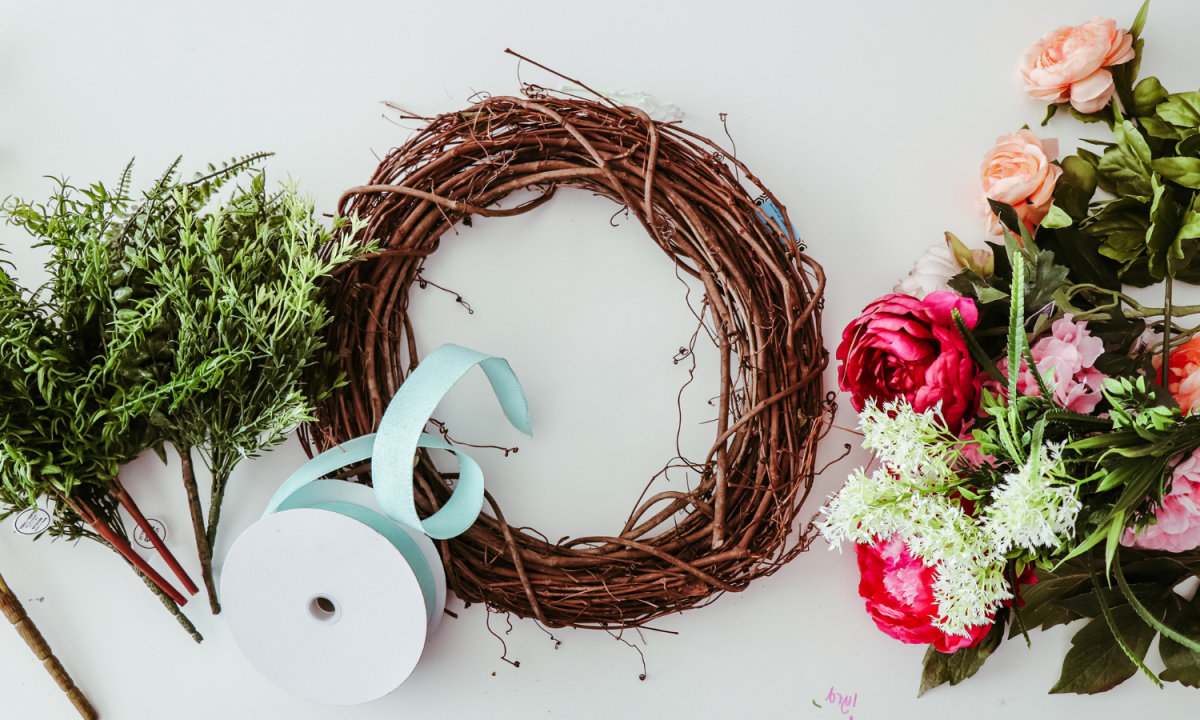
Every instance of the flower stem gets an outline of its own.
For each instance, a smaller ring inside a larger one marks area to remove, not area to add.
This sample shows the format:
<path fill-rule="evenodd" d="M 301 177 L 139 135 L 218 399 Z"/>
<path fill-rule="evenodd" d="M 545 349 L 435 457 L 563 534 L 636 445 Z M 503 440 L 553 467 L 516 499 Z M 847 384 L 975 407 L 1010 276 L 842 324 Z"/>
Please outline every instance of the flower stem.
<path fill-rule="evenodd" d="M 181 459 L 182 477 L 187 496 L 198 553 L 202 568 L 202 578 L 205 585 L 212 613 L 219 614 L 221 610 L 216 591 L 212 571 L 212 552 L 205 526 L 191 454 L 191 448 L 180 444 L 175 444 L 176 449 Z"/>
<path fill-rule="evenodd" d="M 1164 334 L 1162 354 L 1162 372 L 1161 381 L 1164 389 L 1168 389 L 1170 370 L 1169 362 L 1170 356 L 1172 321 L 1172 291 L 1173 279 L 1169 272 L 1165 279 L 1164 324 Z"/>
<path fill-rule="evenodd" d="M 212 491 L 208 515 L 207 530 L 208 560 L 210 564 L 215 546 L 221 508 L 225 491 L 231 472 L 230 467 L 232 463 L 225 462 L 221 453 L 215 451 L 210 469 L 212 476 Z"/>
<path fill-rule="evenodd" d="M 134 570 L 143 581 L 159 598 L 162 603 L 182 627 L 193 639 L 198 644 L 202 643 L 203 638 L 194 625 L 182 612 L 176 602 L 139 569 L 135 565 Z"/>
<path fill-rule="evenodd" d="M 188 594 L 194 595 L 198 593 L 198 588 L 156 532 L 131 496 L 123 486 L 118 477 L 113 477 L 111 490 L 120 504 L 130 515 L 147 536 L 156 550 L 183 585 Z"/>
<path fill-rule="evenodd" d="M 106 541 L 161 591 L 167 595 L 178 605 L 185 605 L 187 600 L 176 590 L 139 555 L 135 552 L 126 540 L 118 535 L 103 519 L 98 517 L 81 499 L 62 497 L 68 506 L 87 523 Z"/>

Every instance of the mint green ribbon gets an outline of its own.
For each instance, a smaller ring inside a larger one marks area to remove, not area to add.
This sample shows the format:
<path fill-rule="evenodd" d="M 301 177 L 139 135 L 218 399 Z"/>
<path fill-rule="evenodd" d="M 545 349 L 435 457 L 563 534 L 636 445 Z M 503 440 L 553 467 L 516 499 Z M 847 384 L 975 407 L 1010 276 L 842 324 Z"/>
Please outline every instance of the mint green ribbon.
<path fill-rule="evenodd" d="M 343 467 L 371 459 L 374 491 L 380 507 L 391 521 L 419 530 L 434 539 L 448 539 L 464 533 L 474 522 L 482 510 L 484 486 L 483 472 L 475 461 L 440 437 L 423 432 L 424 427 L 444 396 L 474 366 L 479 365 L 486 374 L 509 422 L 526 435 L 532 435 L 527 402 L 519 381 L 506 360 L 448 343 L 431 352 L 407 378 L 389 404 L 377 433 L 353 439 L 318 455 L 291 475 L 274 495 L 263 514 L 264 518 L 278 511 L 287 498 L 304 486 Z M 420 447 L 448 450 L 457 456 L 460 466 L 459 479 L 449 501 L 436 513 L 422 521 L 417 514 L 412 471 L 415 454 Z"/>

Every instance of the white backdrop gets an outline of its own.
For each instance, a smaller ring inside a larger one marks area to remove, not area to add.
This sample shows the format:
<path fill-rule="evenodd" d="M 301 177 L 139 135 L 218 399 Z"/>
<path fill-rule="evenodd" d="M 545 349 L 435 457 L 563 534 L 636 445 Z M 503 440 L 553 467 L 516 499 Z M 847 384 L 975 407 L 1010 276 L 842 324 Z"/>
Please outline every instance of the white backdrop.
<path fill-rule="evenodd" d="M 1102 14 L 1129 25 L 1138 1 L 880 2 L 506 2 L 76 2 L 3 0 L 0 15 L 0 194 L 44 200 L 52 188 L 45 175 L 112 183 L 131 156 L 143 186 L 181 152 L 187 172 L 236 154 L 273 149 L 269 175 L 298 177 L 322 211 L 331 212 L 341 191 L 366 180 L 380 157 L 409 132 L 386 117 L 385 99 L 427 116 L 463 107 L 475 91 L 515 93 L 518 63 L 501 52 L 508 46 L 602 89 L 645 91 L 682 107 L 687 128 L 722 138 L 718 114 L 727 112 L 738 155 L 783 199 L 812 253 L 830 275 L 824 333 L 831 353 L 845 324 L 907 271 L 918 254 L 950 229 L 975 246 L 984 240 L 976 210 L 979 161 L 996 136 L 1040 122 L 1044 106 L 1025 97 L 1017 68 L 1024 48 L 1047 30 Z M 1127 717 L 1149 707 L 1182 715 L 1200 696 L 1175 684 L 1160 692 L 1139 676 L 1102 697 L 1048 696 L 1075 626 L 1033 635 L 1034 651 L 1010 641 L 968 683 L 916 698 L 923 647 L 903 645 L 878 632 L 861 607 L 853 555 L 826 552 L 823 540 L 775 576 L 701 610 L 655 623 L 678 634 L 626 634 L 645 654 L 650 676 L 641 683 L 638 652 L 600 632 L 556 631 L 561 648 L 530 622 L 491 617 L 519 669 L 501 661 L 501 643 L 486 631 L 484 608 L 450 600 L 460 619 L 446 619 L 412 678 L 394 694 L 366 706 L 333 709 L 296 700 L 263 679 L 240 655 L 220 617 L 212 617 L 200 595 L 185 609 L 207 639 L 196 647 L 116 557 L 94 544 L 33 543 L 5 524 L 0 532 L 0 568 L 79 685 L 107 718 L 393 718 L 832 717 L 841 713 L 823 700 L 832 689 L 859 696 L 850 714 L 863 720 L 957 715 L 968 709 L 976 717 Z M 521 445 L 515 457 L 476 452 L 510 520 L 557 537 L 607 531 L 623 520 L 643 483 L 673 455 L 676 393 L 687 371 L 670 360 L 695 327 L 670 264 L 632 221 L 610 227 L 611 203 L 568 191 L 531 216 L 482 222 L 443 243 L 425 276 L 464 295 L 474 315 L 434 289 L 416 293 L 415 317 L 424 352 L 448 340 L 509 358 L 529 393 L 536 437 L 526 440 L 508 427 L 477 377 L 456 390 L 438 412 L 468 441 Z M 1193 43 L 1200 3 L 1156 0 L 1147 27 L 1144 69 L 1175 91 L 1194 89 L 1200 75 L 1200 52 Z M 71 718 L 72 709 L 14 633 L 0 626 L 0 716 Z M 227 497 L 216 565 L 303 456 L 295 441 L 237 470 Z M 176 467 L 141 458 L 122 474 L 146 511 L 168 524 L 169 543 L 194 577 L 200 577 Z M 684 395 L 684 450 L 711 441 L 712 354 L 700 353 L 699 382 Z M 3 226 L 0 237 L 26 286 L 40 283 L 42 255 L 21 230 Z M 1070 152 L 1078 138 L 1107 132 L 1060 116 L 1044 132 Z M 858 450 L 817 480 L 811 511 L 865 458 Z M 855 436 L 834 430 L 821 453 L 832 458 Z M 521 77 L 551 86 L 556 80 L 525 65 Z M 839 424 L 855 423 L 844 398 Z"/>

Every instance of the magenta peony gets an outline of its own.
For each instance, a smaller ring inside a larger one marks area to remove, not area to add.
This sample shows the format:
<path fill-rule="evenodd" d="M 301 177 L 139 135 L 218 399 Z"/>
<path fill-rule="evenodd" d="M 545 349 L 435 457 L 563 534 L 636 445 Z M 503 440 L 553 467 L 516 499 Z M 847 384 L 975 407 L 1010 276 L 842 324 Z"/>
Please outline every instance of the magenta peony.
<path fill-rule="evenodd" d="M 1092 413 L 1102 397 L 1104 374 L 1092 367 L 1096 360 L 1104 351 L 1103 341 L 1089 333 L 1086 322 L 1073 323 L 1073 315 L 1069 314 L 1053 323 L 1051 335 L 1039 339 L 1030 349 L 1037 367 L 1048 385 L 1052 386 L 1055 401 L 1064 407 L 1085 414 Z M 1038 396 L 1040 392 L 1026 362 L 1022 360 L 1017 387 L 1023 395 Z M 999 370 L 1008 377 L 1007 357 L 999 363 Z M 995 381 L 988 381 L 989 389 L 999 389 Z M 1052 378 L 1047 376 L 1050 370 L 1054 370 Z"/>
<path fill-rule="evenodd" d="M 902 397 L 921 413 L 941 402 L 942 415 L 951 432 L 958 433 L 963 421 L 976 412 L 980 383 L 978 369 L 952 319 L 952 311 L 958 308 L 968 328 L 974 328 L 979 316 L 974 302 L 950 292 L 932 292 L 922 300 L 906 295 L 887 295 L 868 305 L 861 316 L 845 328 L 836 355 L 839 362 L 838 379 L 840 388 L 850 394 L 853 407 L 860 412 L 868 401 L 886 401 Z"/>
<path fill-rule="evenodd" d="M 933 644 L 938 651 L 948 653 L 977 644 L 990 630 L 991 625 L 970 626 L 970 636 L 948 635 L 934 626 L 933 622 L 938 614 L 938 607 L 933 595 L 932 586 L 937 577 L 936 569 L 924 566 L 920 560 L 910 554 L 904 541 L 897 536 L 886 540 L 880 539 L 873 545 L 861 544 L 856 546 L 858 562 L 861 575 L 859 593 L 866 601 L 867 611 L 881 631 L 905 643 L 922 644 Z"/>
<path fill-rule="evenodd" d="M 1196 450 L 1174 469 L 1171 491 L 1163 498 L 1163 504 L 1155 513 L 1157 523 L 1146 528 L 1142 533 L 1135 536 L 1133 530 L 1126 530 L 1121 544 L 1144 549 L 1163 550 L 1174 552 L 1183 552 L 1200 547 L 1200 450 Z"/>

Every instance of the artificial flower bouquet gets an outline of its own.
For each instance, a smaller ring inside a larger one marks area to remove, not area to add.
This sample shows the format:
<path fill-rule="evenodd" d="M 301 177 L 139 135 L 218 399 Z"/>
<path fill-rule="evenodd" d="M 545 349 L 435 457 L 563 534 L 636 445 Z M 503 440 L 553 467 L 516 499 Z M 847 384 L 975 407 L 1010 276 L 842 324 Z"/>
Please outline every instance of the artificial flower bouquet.
<path fill-rule="evenodd" d="M 1185 600 L 1189 577 L 1200 574 L 1200 414 L 1200 331 L 1175 322 L 1200 308 L 1171 305 L 1174 282 L 1200 283 L 1200 92 L 1169 94 L 1153 76 L 1137 81 L 1146 5 L 1127 32 L 1104 17 L 1049 33 L 1026 53 L 1021 66 L 1030 95 L 1052 101 L 1046 121 L 1062 106 L 1083 122 L 1107 124 L 1113 137 L 1058 161 L 1056 143 L 1025 129 L 1001 138 L 984 159 L 980 207 L 988 232 L 1004 240 L 973 251 L 952 235 L 921 258 L 893 293 L 873 302 L 845 329 L 837 354 L 840 384 L 859 413 L 864 445 L 876 454 L 823 508 L 822 532 L 833 545 L 854 541 L 868 611 L 881 630 L 905 642 L 928 644 L 920 691 L 973 676 L 1003 640 L 1083 619 L 1051 693 L 1105 692 L 1141 670 L 1153 680 L 1200 686 L 1200 601 Z M 1122 291 L 1160 283 L 1164 291 L 1162 307 L 1144 306 Z M 1144 661 L 1156 634 L 1165 671 L 1156 676 Z"/>

